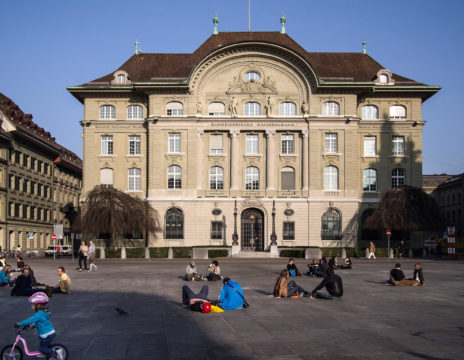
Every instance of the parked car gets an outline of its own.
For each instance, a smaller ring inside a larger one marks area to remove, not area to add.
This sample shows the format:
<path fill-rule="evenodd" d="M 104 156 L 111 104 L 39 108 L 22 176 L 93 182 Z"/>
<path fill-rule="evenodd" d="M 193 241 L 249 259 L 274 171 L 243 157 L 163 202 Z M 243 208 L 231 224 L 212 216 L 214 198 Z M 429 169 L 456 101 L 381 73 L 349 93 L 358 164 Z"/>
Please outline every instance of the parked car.
<path fill-rule="evenodd" d="M 53 256 L 54 254 L 57 256 L 59 256 L 64 255 L 62 256 L 72 255 L 72 247 L 69 245 L 49 245 L 49 246 L 45 252 L 45 256 Z M 59 251 L 56 250 L 59 248 Z"/>

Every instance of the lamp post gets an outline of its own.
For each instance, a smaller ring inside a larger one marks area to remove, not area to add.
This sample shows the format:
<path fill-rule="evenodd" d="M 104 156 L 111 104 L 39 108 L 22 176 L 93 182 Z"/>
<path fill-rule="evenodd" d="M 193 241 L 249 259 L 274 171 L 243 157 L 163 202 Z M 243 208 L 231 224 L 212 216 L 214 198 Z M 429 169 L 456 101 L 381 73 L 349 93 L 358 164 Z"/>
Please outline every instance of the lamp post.
<path fill-rule="evenodd" d="M 233 243 L 232 244 L 233 246 L 237 246 L 239 245 L 238 242 L 239 237 L 237 231 L 237 202 L 235 199 L 234 214 L 234 232 L 232 236 Z"/>
<path fill-rule="evenodd" d="M 279 257 L 279 253 L 277 245 L 277 236 L 275 230 L 275 217 L 276 213 L 275 204 L 275 200 L 273 200 L 272 217 L 272 232 L 270 238 L 271 242 L 270 246 L 270 250 L 271 254 L 275 257 Z"/>

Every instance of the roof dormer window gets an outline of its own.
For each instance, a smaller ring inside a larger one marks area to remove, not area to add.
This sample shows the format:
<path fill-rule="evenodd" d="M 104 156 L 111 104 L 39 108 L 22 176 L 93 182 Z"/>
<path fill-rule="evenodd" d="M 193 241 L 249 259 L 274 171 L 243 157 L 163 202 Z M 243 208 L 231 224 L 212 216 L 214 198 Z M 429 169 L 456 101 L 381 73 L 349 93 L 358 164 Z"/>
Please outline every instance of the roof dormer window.
<path fill-rule="evenodd" d="M 382 84 L 388 84 L 389 81 L 388 76 L 387 74 L 381 74 L 379 77 L 379 82 Z"/>
<path fill-rule="evenodd" d="M 117 83 L 120 84 L 125 84 L 126 82 L 126 76 L 123 74 L 119 74 L 117 77 Z"/>
<path fill-rule="evenodd" d="M 377 72 L 377 75 L 374 82 L 375 85 L 394 85 L 394 81 L 392 77 L 392 73 L 387 69 L 382 69 Z"/>
<path fill-rule="evenodd" d="M 244 77 L 245 81 L 252 81 L 250 82 L 258 81 L 260 78 L 260 74 L 254 71 L 249 71 L 251 72 L 247 72 Z"/>

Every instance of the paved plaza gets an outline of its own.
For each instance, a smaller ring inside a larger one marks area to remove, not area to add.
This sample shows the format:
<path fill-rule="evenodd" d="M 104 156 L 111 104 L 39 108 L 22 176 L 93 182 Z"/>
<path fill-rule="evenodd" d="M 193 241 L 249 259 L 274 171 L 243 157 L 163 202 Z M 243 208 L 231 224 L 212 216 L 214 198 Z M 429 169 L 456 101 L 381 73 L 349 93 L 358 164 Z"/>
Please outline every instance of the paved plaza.
<path fill-rule="evenodd" d="M 56 266 L 64 266 L 72 279 L 73 296 L 55 295 L 51 301 L 52 320 L 58 335 L 55 341 L 65 344 L 70 351 L 71 359 L 128 359 L 135 358 L 158 359 L 352 359 L 463 359 L 464 348 L 464 261 L 422 260 L 427 287 L 388 287 L 383 285 L 395 261 L 380 260 L 374 261 L 354 260 L 354 270 L 338 271 L 344 282 L 345 294 L 340 301 L 300 299 L 277 299 L 270 297 L 275 279 L 286 264 L 286 259 L 219 259 L 222 272 L 241 284 L 251 305 L 249 309 L 206 314 L 190 312 L 181 306 L 181 287 L 187 283 L 180 278 L 189 259 L 115 260 L 99 260 L 98 272 L 78 273 L 70 259 L 27 259 L 33 268 L 39 282 L 53 284 L 57 283 Z M 0 290 L 0 326 L 2 347 L 14 339 L 14 323 L 33 314 L 25 297 L 9 297 L 9 287 Z M 203 285 L 209 285 L 210 298 L 218 298 L 222 282 L 189 282 L 195 292 Z M 297 283 L 309 291 L 321 280 L 304 276 L 296 278 Z M 412 275 L 414 260 L 405 259 L 401 261 L 407 277 Z M 32 348 L 39 348 L 36 332 L 26 332 Z M 200 259 L 196 267 L 206 270 L 208 262 Z M 129 315 L 124 317 L 117 314 L 115 306 L 127 311 Z M 304 271 L 306 261 L 297 258 L 297 265 Z"/>

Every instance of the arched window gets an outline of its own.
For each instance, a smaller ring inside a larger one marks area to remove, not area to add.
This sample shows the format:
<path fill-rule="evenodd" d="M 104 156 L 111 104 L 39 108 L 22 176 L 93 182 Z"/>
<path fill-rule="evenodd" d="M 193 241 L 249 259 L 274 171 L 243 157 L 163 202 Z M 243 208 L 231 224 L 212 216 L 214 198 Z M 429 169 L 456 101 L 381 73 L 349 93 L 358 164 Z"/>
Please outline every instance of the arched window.
<path fill-rule="evenodd" d="M 117 80 L 118 84 L 125 84 L 126 82 L 126 76 L 124 74 L 120 74 L 117 76 Z"/>
<path fill-rule="evenodd" d="M 378 109 L 376 106 L 372 105 L 367 105 L 362 107 L 362 119 L 365 120 L 369 120 L 378 119 Z"/>
<path fill-rule="evenodd" d="M 377 169 L 373 169 L 369 168 L 371 169 L 364 169 L 363 172 L 363 191 L 368 192 L 376 192 L 377 190 Z"/>
<path fill-rule="evenodd" d="M 296 104 L 292 102 L 283 102 L 279 104 L 279 115 L 284 116 L 292 116 L 296 115 Z"/>
<path fill-rule="evenodd" d="M 247 169 L 246 167 L 245 180 L 245 184 L 246 190 L 259 190 L 259 169 L 256 167 L 248 167 Z"/>
<path fill-rule="evenodd" d="M 166 212 L 165 221 L 165 239 L 183 239 L 184 237 L 183 231 L 184 223 L 184 218 L 183 213 L 180 209 L 176 208 L 171 208 Z"/>
<path fill-rule="evenodd" d="M 396 168 L 392 170 L 392 189 L 406 185 L 405 184 L 405 170 L 401 168 Z"/>
<path fill-rule="evenodd" d="M 211 167 L 210 172 L 210 189 L 213 190 L 220 190 L 224 189 L 224 171 L 221 167 L 215 166 L 216 167 Z"/>
<path fill-rule="evenodd" d="M 183 105 L 181 102 L 173 101 L 174 102 L 169 102 L 166 107 L 167 115 L 170 116 L 176 116 L 183 115 Z"/>
<path fill-rule="evenodd" d="M 113 169 L 109 168 L 104 168 L 100 169 L 100 184 L 103 185 L 109 186 L 113 186 Z"/>
<path fill-rule="evenodd" d="M 258 81 L 260 78 L 260 74 L 254 71 L 249 71 L 251 72 L 247 72 L 244 76 L 245 81 Z"/>
<path fill-rule="evenodd" d="M 331 208 L 325 212 L 322 216 L 321 222 L 322 222 L 321 226 L 322 240 L 342 240 L 341 223 L 341 215 L 339 211 L 335 209 Z"/>
<path fill-rule="evenodd" d="M 167 171 L 168 181 L 168 189 L 181 189 L 182 187 L 182 171 L 181 167 L 176 165 L 173 165 L 168 167 L 168 173 Z"/>
<path fill-rule="evenodd" d="M 142 119 L 143 117 L 143 110 L 142 106 L 138 105 L 132 105 L 127 108 L 127 118 L 130 119 Z"/>
<path fill-rule="evenodd" d="M 115 119 L 115 107 L 111 105 L 104 105 L 99 108 L 99 113 L 100 119 Z"/>
<path fill-rule="evenodd" d="M 137 168 L 130 168 L 128 171 L 128 191 L 141 191 L 141 169 Z"/>
<path fill-rule="evenodd" d="M 208 115 L 213 116 L 221 116 L 225 115 L 225 107 L 224 103 L 220 102 L 212 102 L 208 104 Z"/>
<path fill-rule="evenodd" d="M 340 107 L 339 103 L 332 101 L 328 101 L 323 104 L 323 110 L 322 114 L 325 116 L 339 116 L 340 114 Z"/>
<path fill-rule="evenodd" d="M 394 105 L 390 107 L 390 118 L 393 119 L 406 119 L 406 109 L 404 106 L 400 105 Z"/>
<path fill-rule="evenodd" d="M 284 190 L 295 190 L 295 170 L 291 167 L 283 167 L 281 171 L 281 189 Z"/>
<path fill-rule="evenodd" d="M 244 115 L 251 116 L 256 116 L 261 115 L 260 104 L 256 102 L 246 102 L 244 106 Z"/>
<path fill-rule="evenodd" d="M 334 166 L 328 166 L 324 168 L 324 190 L 338 190 L 338 168 Z"/>
<path fill-rule="evenodd" d="M 382 84 L 388 84 L 389 81 L 388 76 L 387 74 L 381 74 L 379 77 L 379 82 Z"/>

